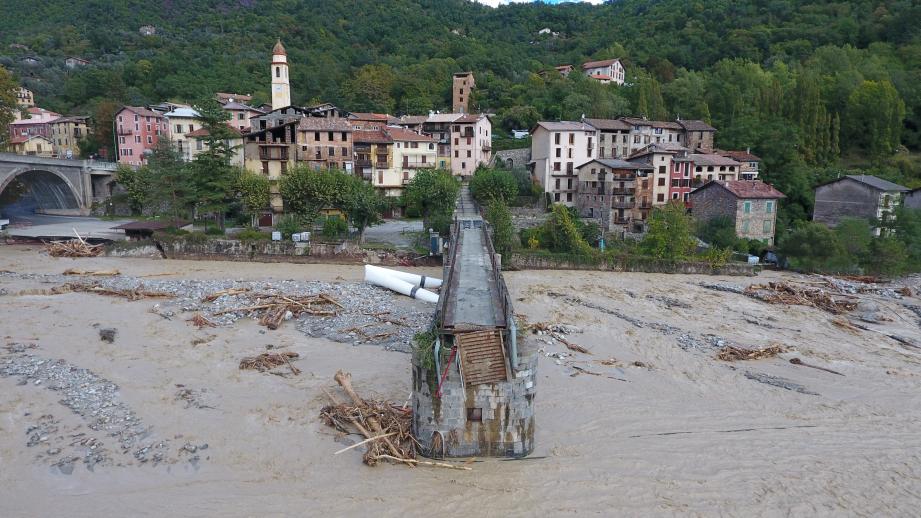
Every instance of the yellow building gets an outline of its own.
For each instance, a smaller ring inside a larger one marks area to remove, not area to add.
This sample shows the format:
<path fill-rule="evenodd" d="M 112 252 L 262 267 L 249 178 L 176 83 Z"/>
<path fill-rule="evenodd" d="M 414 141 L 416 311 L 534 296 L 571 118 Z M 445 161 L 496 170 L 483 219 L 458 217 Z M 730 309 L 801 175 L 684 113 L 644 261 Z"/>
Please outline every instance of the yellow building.
<path fill-rule="evenodd" d="M 18 135 L 10 138 L 9 145 L 11 152 L 18 154 L 45 157 L 54 157 L 54 150 L 52 142 L 48 138 L 38 135 L 31 136 L 27 135 Z"/>
<path fill-rule="evenodd" d="M 74 158 L 80 156 L 79 142 L 89 135 L 89 116 L 73 116 L 71 117 L 62 117 L 50 122 L 50 138 L 53 144 L 55 153 L 60 157 L 67 158 Z"/>

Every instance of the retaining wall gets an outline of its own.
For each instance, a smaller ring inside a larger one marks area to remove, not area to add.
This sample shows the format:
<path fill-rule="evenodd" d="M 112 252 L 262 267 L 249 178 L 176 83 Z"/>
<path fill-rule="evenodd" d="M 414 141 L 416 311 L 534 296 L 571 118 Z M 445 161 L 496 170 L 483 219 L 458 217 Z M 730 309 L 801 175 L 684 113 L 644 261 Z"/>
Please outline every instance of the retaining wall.
<path fill-rule="evenodd" d="M 515 270 L 539 270 L 543 269 L 564 270 L 580 270 L 683 274 L 699 274 L 741 276 L 754 276 L 760 271 L 760 267 L 741 263 L 731 263 L 715 268 L 705 262 L 671 262 L 645 258 L 615 259 L 610 261 L 603 259 L 584 259 L 567 256 L 562 256 L 535 254 L 512 253 L 509 258 L 506 269 Z"/>

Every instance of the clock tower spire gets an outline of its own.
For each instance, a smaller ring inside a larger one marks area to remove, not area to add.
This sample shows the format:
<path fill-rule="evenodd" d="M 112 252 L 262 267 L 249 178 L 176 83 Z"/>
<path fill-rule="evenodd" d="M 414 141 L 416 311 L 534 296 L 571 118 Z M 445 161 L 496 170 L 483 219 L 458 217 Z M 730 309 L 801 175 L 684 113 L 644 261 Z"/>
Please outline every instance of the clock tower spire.
<path fill-rule="evenodd" d="M 287 58 L 286 51 L 279 38 L 272 51 L 271 73 L 272 81 L 271 102 L 273 110 L 290 106 L 291 100 Z"/>

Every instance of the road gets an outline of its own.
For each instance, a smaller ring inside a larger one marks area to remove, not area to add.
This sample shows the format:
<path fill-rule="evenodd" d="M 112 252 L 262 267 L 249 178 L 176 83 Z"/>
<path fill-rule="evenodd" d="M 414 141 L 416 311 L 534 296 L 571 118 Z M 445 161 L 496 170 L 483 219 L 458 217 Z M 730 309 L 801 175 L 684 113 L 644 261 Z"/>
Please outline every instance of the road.
<path fill-rule="evenodd" d="M 112 230 L 113 227 L 132 221 L 131 219 L 117 220 L 103 220 L 99 218 L 89 217 L 62 216 L 20 212 L 8 214 L 4 213 L 3 218 L 11 221 L 6 230 L 10 236 L 27 237 L 32 238 L 43 237 L 52 238 L 59 237 L 63 238 L 74 237 L 74 228 L 83 238 L 96 238 L 118 240 L 126 239 L 124 233 L 116 230 Z"/>

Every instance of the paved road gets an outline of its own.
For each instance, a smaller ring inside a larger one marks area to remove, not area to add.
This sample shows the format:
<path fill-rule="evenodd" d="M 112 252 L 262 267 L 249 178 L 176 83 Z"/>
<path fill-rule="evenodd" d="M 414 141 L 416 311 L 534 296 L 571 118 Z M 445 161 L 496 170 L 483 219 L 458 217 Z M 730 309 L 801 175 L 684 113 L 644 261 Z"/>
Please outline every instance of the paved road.
<path fill-rule="evenodd" d="M 112 230 L 113 227 L 132 221 L 131 219 L 117 220 L 106 220 L 90 217 L 82 217 L 60 216 L 30 213 L 18 213 L 3 217 L 12 220 L 7 229 L 9 235 L 14 236 L 35 238 L 39 237 L 54 238 L 65 238 L 74 237 L 74 228 L 83 238 L 97 238 L 117 240 L 125 239 L 125 234 L 121 231 Z"/>
<path fill-rule="evenodd" d="M 365 231 L 364 239 L 366 243 L 377 243 L 388 244 L 401 249 L 411 249 L 413 246 L 414 233 L 421 232 L 423 228 L 421 220 L 401 220 L 387 219 L 383 223 L 367 228 Z"/>

